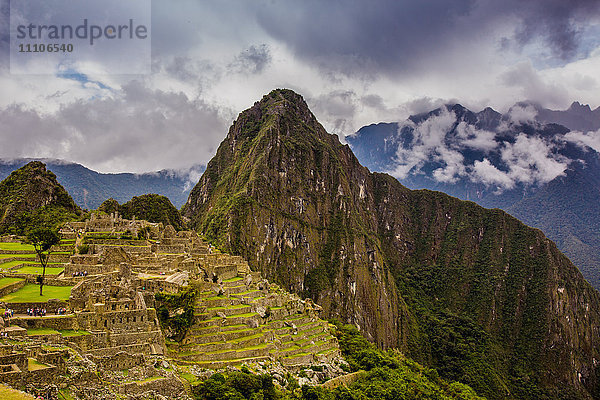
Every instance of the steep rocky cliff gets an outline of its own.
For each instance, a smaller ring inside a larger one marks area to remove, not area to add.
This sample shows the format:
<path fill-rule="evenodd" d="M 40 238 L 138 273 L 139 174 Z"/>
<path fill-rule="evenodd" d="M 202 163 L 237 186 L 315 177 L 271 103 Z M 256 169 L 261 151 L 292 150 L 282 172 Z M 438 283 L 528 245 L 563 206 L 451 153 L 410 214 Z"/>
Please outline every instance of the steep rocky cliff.
<path fill-rule="evenodd" d="M 82 212 L 67 192 L 57 181 L 56 177 L 52 172 L 47 170 L 45 164 L 38 161 L 34 161 L 13 172 L 4 180 L 0 184 L 0 232 L 7 231 L 14 233 L 21 233 L 28 226 L 39 224 L 57 224 L 66 220 L 75 218 Z"/>
<path fill-rule="evenodd" d="M 299 95 L 289 90 L 276 90 L 239 115 L 182 210 L 198 230 L 223 249 L 246 257 L 252 267 L 288 289 L 313 298 L 323 306 L 326 314 L 358 325 L 365 335 L 383 347 L 396 346 L 421 361 L 438 369 L 443 376 L 463 381 L 490 398 L 587 398 L 599 395 L 597 362 L 600 358 L 600 295 L 587 283 L 572 264 L 542 232 L 528 227 L 502 211 L 485 209 L 437 192 L 408 190 L 387 174 L 373 174 L 359 164 L 349 148 L 324 131 Z"/>

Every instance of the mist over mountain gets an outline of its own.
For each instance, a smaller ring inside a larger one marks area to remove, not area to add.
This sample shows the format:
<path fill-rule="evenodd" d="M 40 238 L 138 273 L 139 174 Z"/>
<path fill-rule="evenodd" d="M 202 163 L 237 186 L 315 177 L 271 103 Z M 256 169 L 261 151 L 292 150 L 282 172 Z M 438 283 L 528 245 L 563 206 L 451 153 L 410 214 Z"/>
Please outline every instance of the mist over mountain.
<path fill-rule="evenodd" d="M 579 121 L 580 128 L 584 123 L 576 117 L 582 114 L 588 116 L 586 126 L 594 128 L 599 121 L 593 119 L 597 112 L 575 103 L 566 111 L 545 110 L 528 103 L 518 103 L 504 115 L 488 108 L 476 114 L 458 104 L 450 105 L 422 114 L 412 116 L 404 122 L 376 124 L 364 127 L 347 139 L 358 159 L 371 170 L 389 172 L 409 188 L 439 190 L 461 199 L 474 201 L 487 208 L 501 208 L 514 215 L 530 226 L 542 229 L 581 270 L 586 278 L 596 287 L 600 287 L 600 205 L 598 201 L 600 190 L 600 131 L 577 131 L 551 121 Z"/>
<path fill-rule="evenodd" d="M 600 106 L 592 111 L 589 105 L 584 105 L 578 102 L 573 102 L 567 110 L 552 110 L 544 108 L 534 103 L 530 103 L 535 109 L 537 113 L 536 120 L 543 123 L 556 123 L 564 126 L 572 130 L 579 131 L 597 131 L 600 127 Z"/>
<path fill-rule="evenodd" d="M 96 209 L 104 201 L 112 197 L 120 203 L 125 203 L 135 196 L 154 193 L 168 197 L 175 207 L 181 207 L 187 199 L 189 192 L 204 169 L 201 165 L 194 166 L 185 171 L 169 170 L 138 174 L 126 173 L 107 174 L 94 171 L 79 164 L 62 160 L 50 159 L 41 159 L 56 176 L 58 180 L 69 193 L 80 207 L 88 209 Z M 0 180 L 5 178 L 13 171 L 33 160 L 34 159 L 0 159 Z"/>

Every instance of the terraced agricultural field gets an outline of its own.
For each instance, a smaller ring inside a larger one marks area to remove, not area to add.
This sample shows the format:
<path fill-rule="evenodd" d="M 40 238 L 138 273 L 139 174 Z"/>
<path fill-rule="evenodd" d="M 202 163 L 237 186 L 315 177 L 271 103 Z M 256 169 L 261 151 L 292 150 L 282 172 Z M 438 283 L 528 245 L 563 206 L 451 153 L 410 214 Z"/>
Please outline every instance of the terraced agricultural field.
<path fill-rule="evenodd" d="M 2 269 L 7 270 L 20 265 L 24 265 L 24 267 L 28 267 L 29 266 L 35 268 L 35 267 L 39 267 L 41 274 L 41 264 L 39 263 L 29 261 L 19 260 L 14 260 L 16 261 L 11 261 L 3 263 L 0 263 L 0 269 Z M 63 263 L 53 262 L 49 263 L 48 262 L 48 266 L 54 266 L 54 268 L 58 268 L 57 266 L 61 265 L 61 267 Z"/>
<path fill-rule="evenodd" d="M 0 260 L 4 259 L 13 258 L 30 259 L 34 259 L 38 256 L 35 254 L 0 254 Z"/>
<path fill-rule="evenodd" d="M 9 243 L 1 242 L 0 245 L 0 250 L 19 251 L 33 251 L 35 250 L 33 246 L 28 244 L 16 243 Z"/>
<path fill-rule="evenodd" d="M 20 274 L 42 274 L 42 269 L 41 265 L 27 265 L 23 267 L 12 271 L 12 272 Z M 46 275 L 58 275 L 64 271 L 64 268 L 60 267 L 47 267 L 45 271 Z"/>
<path fill-rule="evenodd" d="M 19 278 L 8 278 L 4 277 L 6 278 L 0 278 L 0 289 L 17 282 L 22 281 L 25 279 Z"/>

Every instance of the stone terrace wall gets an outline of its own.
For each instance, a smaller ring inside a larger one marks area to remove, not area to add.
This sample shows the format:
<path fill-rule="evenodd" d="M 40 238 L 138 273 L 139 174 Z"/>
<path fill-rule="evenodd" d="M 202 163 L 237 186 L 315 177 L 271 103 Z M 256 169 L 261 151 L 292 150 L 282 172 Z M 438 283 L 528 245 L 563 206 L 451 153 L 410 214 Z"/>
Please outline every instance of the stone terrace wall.
<path fill-rule="evenodd" d="M 1 288 L 0 289 L 0 297 L 2 297 L 6 295 L 14 292 L 18 290 L 24 286 L 26 282 L 25 280 L 17 282 L 16 282 Z"/>
<path fill-rule="evenodd" d="M 105 357 L 90 356 L 90 359 L 101 368 L 106 370 L 115 371 L 125 370 L 139 366 L 145 364 L 146 360 L 145 356 L 142 354 L 130 354 L 123 351 L 118 353 L 113 356 L 103 356 Z"/>

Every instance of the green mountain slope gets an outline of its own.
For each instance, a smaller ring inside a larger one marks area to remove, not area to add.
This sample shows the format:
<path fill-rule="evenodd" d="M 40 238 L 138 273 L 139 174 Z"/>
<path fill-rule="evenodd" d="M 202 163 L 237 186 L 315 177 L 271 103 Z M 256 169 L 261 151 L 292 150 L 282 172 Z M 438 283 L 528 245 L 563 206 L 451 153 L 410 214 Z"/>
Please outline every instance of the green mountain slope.
<path fill-rule="evenodd" d="M 121 205 L 115 200 L 111 198 L 105 201 L 100 205 L 99 210 L 108 213 L 117 212 L 127 219 L 134 219 L 132 218 L 143 219 L 151 222 L 162 223 L 165 225 L 172 225 L 176 230 L 180 230 L 184 228 L 184 222 L 178 210 L 173 205 L 167 197 L 156 194 L 145 194 L 147 195 L 135 196 L 129 201 Z"/>
<path fill-rule="evenodd" d="M 13 172 L 4 180 L 0 184 L 0 232 L 5 232 L 22 234 L 29 226 L 39 224 L 56 225 L 65 221 L 75 219 L 80 215 L 81 211 L 67 192 L 57 181 L 55 176 L 52 172 L 48 171 L 43 163 L 34 161 Z"/>
<path fill-rule="evenodd" d="M 530 228 L 500 210 L 489 210 L 435 191 L 409 191 L 388 174 L 372 174 L 359 164 L 349 148 L 324 131 L 300 96 L 289 90 L 276 90 L 239 115 L 181 212 L 216 245 L 245 258 L 265 276 L 290 290 L 315 298 L 323 307 L 325 314 L 358 325 L 365 335 L 382 347 L 396 346 L 423 364 L 437 368 L 444 378 L 467 383 L 487 398 L 588 398 L 600 395 L 597 364 L 600 354 L 600 296 L 573 265 L 541 231 Z"/>

